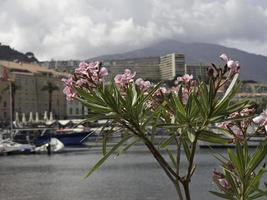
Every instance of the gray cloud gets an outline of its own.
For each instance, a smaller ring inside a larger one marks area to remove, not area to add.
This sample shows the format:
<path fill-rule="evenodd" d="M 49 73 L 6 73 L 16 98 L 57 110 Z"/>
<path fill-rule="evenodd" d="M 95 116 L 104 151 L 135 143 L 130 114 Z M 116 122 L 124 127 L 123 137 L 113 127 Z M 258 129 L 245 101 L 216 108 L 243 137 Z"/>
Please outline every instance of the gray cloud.
<path fill-rule="evenodd" d="M 13 47 L 24 52 L 29 51 L 33 51 L 39 59 L 48 59 L 52 58 L 59 59 L 83 59 L 92 57 L 97 55 L 121 52 L 144 47 L 152 43 L 166 38 L 170 38 L 188 42 L 202 42 L 217 43 L 246 50 L 250 52 L 267 55 L 267 2 L 258 0 L 145 0 L 59 0 L 55 1 L 49 0 L 15 0 L 11 1 L 0 1 L 0 42 L 11 45 Z"/>

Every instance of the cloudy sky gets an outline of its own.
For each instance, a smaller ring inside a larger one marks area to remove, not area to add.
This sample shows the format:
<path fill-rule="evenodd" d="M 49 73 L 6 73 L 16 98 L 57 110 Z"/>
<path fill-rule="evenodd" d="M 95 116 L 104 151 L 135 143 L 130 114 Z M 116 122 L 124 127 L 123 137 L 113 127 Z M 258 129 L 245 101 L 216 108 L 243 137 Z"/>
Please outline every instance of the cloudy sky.
<path fill-rule="evenodd" d="M 267 0 L 0 0 L 0 42 L 23 52 L 32 51 L 39 60 L 52 59 L 83 59 L 93 57 L 98 55 L 122 52 L 144 47 L 161 40 L 168 39 L 174 39 L 186 42 L 204 42 L 220 44 L 241 49 L 258 54 L 267 55 Z"/>

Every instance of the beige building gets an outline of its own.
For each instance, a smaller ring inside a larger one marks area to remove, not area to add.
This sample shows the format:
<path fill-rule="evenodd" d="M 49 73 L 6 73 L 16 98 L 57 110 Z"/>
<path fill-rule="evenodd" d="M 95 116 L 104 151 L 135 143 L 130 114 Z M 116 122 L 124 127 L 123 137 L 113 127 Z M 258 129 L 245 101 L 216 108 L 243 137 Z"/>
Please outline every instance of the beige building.
<path fill-rule="evenodd" d="M 9 78 L 10 81 L 0 82 L 1 99 L 0 104 L 0 121 L 5 121 L 10 119 L 10 109 L 11 105 L 10 101 L 11 97 L 10 92 L 10 85 L 11 81 L 13 86 L 14 106 L 14 113 L 18 112 L 20 116 L 24 112 L 28 118 L 30 112 L 36 113 L 37 111 L 41 119 L 43 113 L 49 109 L 49 94 L 47 90 L 45 90 L 45 86 L 50 82 L 54 86 L 58 88 L 52 92 L 52 101 L 51 109 L 54 114 L 54 118 L 61 119 L 66 118 L 66 98 L 62 91 L 64 86 L 61 79 L 64 74 L 55 71 L 38 65 L 29 64 L 4 61 L 0 61 L 0 70 L 7 69 Z"/>
<path fill-rule="evenodd" d="M 67 118 L 70 119 L 75 119 L 80 118 L 88 114 L 88 110 L 87 107 L 83 106 L 81 103 L 76 100 L 71 100 L 73 101 L 67 101 L 66 107 L 67 109 Z"/>
<path fill-rule="evenodd" d="M 40 65 L 46 67 L 50 69 L 56 69 L 54 70 L 65 71 L 63 70 L 69 71 L 73 70 L 79 66 L 80 61 L 78 60 L 52 60 L 50 61 L 46 61 L 40 62 Z"/>
<path fill-rule="evenodd" d="M 160 57 L 160 62 L 159 66 L 160 72 L 160 79 L 163 80 L 171 80 L 175 78 L 177 76 L 181 76 L 185 74 L 185 58 L 184 54 L 172 53 Z"/>

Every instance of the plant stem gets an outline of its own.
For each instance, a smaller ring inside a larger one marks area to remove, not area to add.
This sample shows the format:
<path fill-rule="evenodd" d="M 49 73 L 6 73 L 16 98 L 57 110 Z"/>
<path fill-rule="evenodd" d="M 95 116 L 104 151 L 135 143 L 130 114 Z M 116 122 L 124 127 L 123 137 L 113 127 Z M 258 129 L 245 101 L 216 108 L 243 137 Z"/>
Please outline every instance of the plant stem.
<path fill-rule="evenodd" d="M 138 127 L 135 129 L 130 126 L 126 125 L 128 124 L 121 120 L 120 119 L 120 123 L 124 126 L 134 134 L 140 138 L 144 141 L 144 143 L 150 151 L 154 157 L 160 165 L 168 177 L 174 185 L 178 195 L 179 200 L 183 200 L 183 196 L 180 188 L 179 181 L 182 181 L 181 177 L 176 173 L 178 172 L 179 174 L 180 161 L 180 145 L 181 147 L 180 141 L 177 145 L 177 164 L 179 164 L 179 165 L 176 166 L 176 172 L 172 169 L 168 163 L 163 157 L 160 153 L 155 147 L 152 142 L 148 139 Z"/>
<path fill-rule="evenodd" d="M 180 159 L 181 149 L 181 145 L 180 138 L 175 138 L 177 148 L 176 155 L 176 173 L 179 178 L 180 168 Z M 176 187 L 175 187 L 179 198 L 177 199 L 183 200 L 183 196 L 181 190 L 179 182 L 179 180 L 180 179 L 176 178 Z"/>
<path fill-rule="evenodd" d="M 186 200 L 190 200 L 191 199 L 190 195 L 190 191 L 189 184 L 191 180 L 191 177 L 193 173 L 192 171 L 193 167 L 193 163 L 196 149 L 197 143 L 198 133 L 196 133 L 196 136 L 192 144 L 192 150 L 190 155 L 188 169 L 187 168 L 187 173 L 186 177 L 182 180 L 182 183 L 183 185 L 186 198 Z"/>
<path fill-rule="evenodd" d="M 190 193 L 189 182 L 187 181 L 183 184 L 184 188 L 185 196 L 186 196 L 186 200 L 191 200 Z"/>

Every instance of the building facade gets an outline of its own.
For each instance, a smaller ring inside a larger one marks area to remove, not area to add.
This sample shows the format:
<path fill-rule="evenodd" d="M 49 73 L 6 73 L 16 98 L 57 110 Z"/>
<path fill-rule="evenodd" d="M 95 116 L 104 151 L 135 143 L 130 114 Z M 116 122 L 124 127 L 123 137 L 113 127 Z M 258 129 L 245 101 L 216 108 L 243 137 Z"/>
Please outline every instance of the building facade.
<path fill-rule="evenodd" d="M 40 65 L 46 67 L 50 69 L 52 69 L 60 71 L 69 71 L 73 70 L 79 66 L 80 61 L 78 60 L 52 60 L 50 61 L 46 61 L 40 62 Z"/>
<path fill-rule="evenodd" d="M 62 91 L 64 86 L 61 79 L 64 74 L 59 73 L 53 70 L 31 64 L 20 63 L 4 61 L 0 61 L 0 71 L 4 69 L 8 71 L 9 81 L 2 81 L 0 84 L 1 97 L 0 106 L 0 121 L 6 121 L 10 120 L 11 114 L 11 106 L 13 109 L 13 119 L 14 117 L 14 113 L 18 112 L 21 117 L 22 112 L 28 116 L 30 112 L 34 113 L 38 112 L 41 118 L 43 113 L 49 110 L 49 92 L 47 89 L 47 85 L 50 83 L 55 89 L 51 93 L 51 110 L 54 114 L 54 118 L 59 119 L 63 119 L 67 117 L 66 108 L 66 98 Z M 12 106 L 11 99 L 13 99 L 13 106 Z"/>
<path fill-rule="evenodd" d="M 87 115 L 88 113 L 88 108 L 82 105 L 81 103 L 76 100 L 71 100 L 73 101 L 67 101 L 67 118 L 70 119 L 75 119 L 80 118 Z"/>
<path fill-rule="evenodd" d="M 163 80 L 172 80 L 176 77 L 179 76 L 183 76 L 181 75 L 185 74 L 185 58 L 184 54 L 172 53 L 160 57 L 160 62 L 159 66 L 160 72 L 160 79 Z"/>
<path fill-rule="evenodd" d="M 160 80 L 160 71 L 159 67 L 160 59 L 159 57 L 146 57 L 144 58 L 133 58 L 129 59 L 113 60 L 109 60 L 103 61 L 103 66 L 104 66 L 108 69 L 109 73 L 109 79 L 113 78 L 115 75 L 123 73 L 125 69 L 130 69 L 132 72 L 136 72 L 136 78 L 140 78 L 140 77 L 146 80 L 149 80 L 156 81 Z"/>
<path fill-rule="evenodd" d="M 201 81 L 208 82 L 208 78 L 209 79 L 207 72 L 207 68 L 210 66 L 204 65 L 185 65 L 185 73 L 186 73 L 191 75 L 192 74 L 195 80 L 199 80 Z"/>

